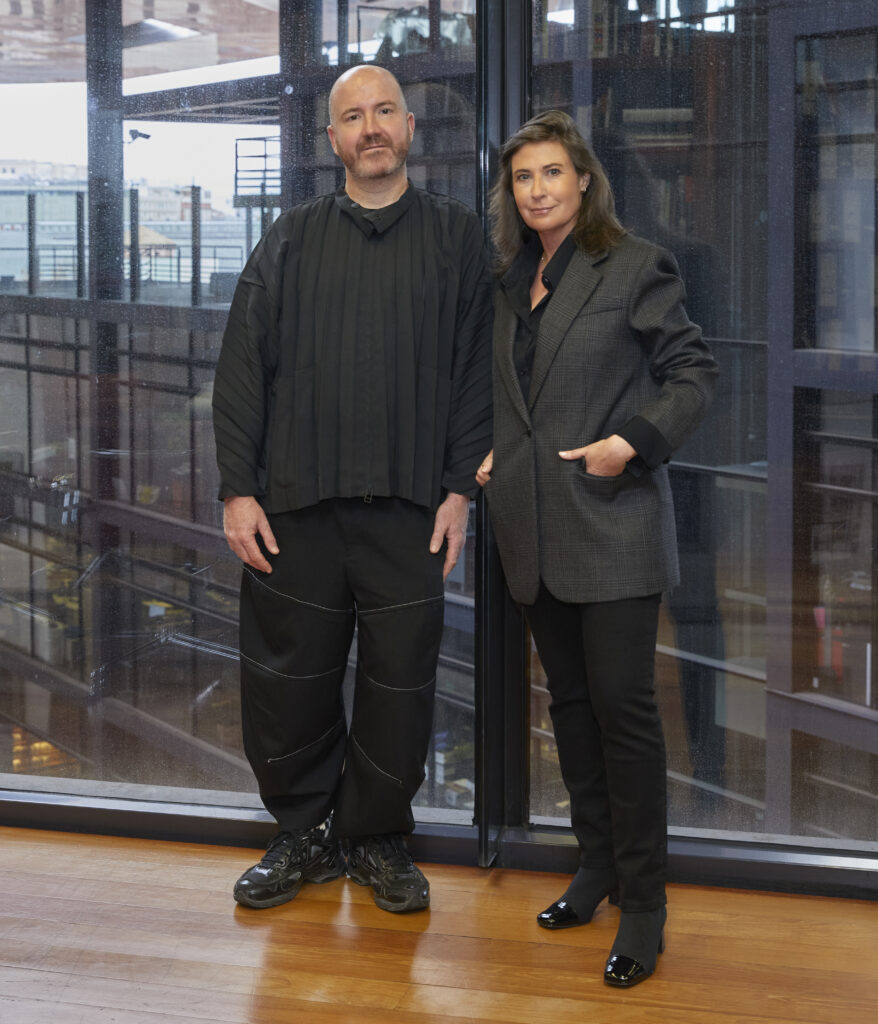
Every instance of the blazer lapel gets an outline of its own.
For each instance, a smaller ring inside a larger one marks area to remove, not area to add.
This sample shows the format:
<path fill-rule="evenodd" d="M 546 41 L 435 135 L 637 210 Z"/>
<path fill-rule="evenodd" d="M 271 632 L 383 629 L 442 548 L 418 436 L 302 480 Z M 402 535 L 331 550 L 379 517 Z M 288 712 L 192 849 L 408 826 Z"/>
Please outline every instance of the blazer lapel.
<path fill-rule="evenodd" d="M 514 363 L 514 342 L 517 325 L 517 317 L 501 289 L 497 293 L 495 312 L 495 333 L 496 343 L 495 356 L 498 373 L 508 393 L 512 405 L 525 423 L 530 424 L 530 418 Z"/>
<path fill-rule="evenodd" d="M 590 255 L 577 250 L 573 255 L 567 268 L 541 319 L 535 352 L 531 383 L 527 405 L 528 409 L 533 409 L 555 356 L 570 326 L 592 294 L 602 277 L 602 273 L 598 266 L 606 256 L 606 252 Z"/>

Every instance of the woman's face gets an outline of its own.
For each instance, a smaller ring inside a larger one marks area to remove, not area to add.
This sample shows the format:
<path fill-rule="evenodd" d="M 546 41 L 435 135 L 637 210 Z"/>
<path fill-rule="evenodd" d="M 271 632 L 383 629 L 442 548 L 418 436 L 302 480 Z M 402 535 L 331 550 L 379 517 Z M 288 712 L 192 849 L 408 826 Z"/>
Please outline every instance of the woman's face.
<path fill-rule="evenodd" d="M 559 242 L 573 229 L 579 214 L 582 196 L 591 177 L 587 174 L 578 175 L 563 144 L 557 140 L 524 144 L 512 157 L 510 163 L 513 196 L 520 214 L 526 225 L 541 235 L 547 234 Z"/>

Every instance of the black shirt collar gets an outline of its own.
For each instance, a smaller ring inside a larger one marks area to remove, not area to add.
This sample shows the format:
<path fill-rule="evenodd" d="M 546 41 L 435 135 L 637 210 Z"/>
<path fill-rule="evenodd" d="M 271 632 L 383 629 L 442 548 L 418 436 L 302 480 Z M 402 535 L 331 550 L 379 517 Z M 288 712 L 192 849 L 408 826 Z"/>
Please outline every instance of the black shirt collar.
<path fill-rule="evenodd" d="M 367 237 L 375 233 L 382 234 L 400 219 L 410 207 L 415 197 L 415 188 L 409 180 L 407 189 L 397 201 L 387 206 L 376 209 L 364 207 L 351 199 L 342 187 L 336 193 L 336 201 L 339 207 L 346 212 Z"/>
<path fill-rule="evenodd" d="M 569 233 L 564 239 L 543 271 L 543 283 L 551 292 L 556 289 L 562 278 L 576 249 L 576 244 L 573 234 Z"/>
<path fill-rule="evenodd" d="M 507 292 L 524 283 L 529 288 L 535 274 L 543 251 L 538 235 L 530 233 L 513 263 L 501 279 L 501 285 Z M 572 231 L 561 243 L 542 273 L 543 283 L 550 292 L 556 289 L 576 249 L 576 244 Z"/>

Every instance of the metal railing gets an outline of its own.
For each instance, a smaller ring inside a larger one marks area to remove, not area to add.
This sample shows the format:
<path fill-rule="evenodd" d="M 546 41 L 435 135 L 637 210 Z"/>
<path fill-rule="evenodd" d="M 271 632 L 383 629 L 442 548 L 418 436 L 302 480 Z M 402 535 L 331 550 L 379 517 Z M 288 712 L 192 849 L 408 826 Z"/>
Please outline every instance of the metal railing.
<path fill-rule="evenodd" d="M 280 135 L 265 137 L 236 139 L 235 168 L 235 195 L 236 205 L 242 205 L 239 200 L 280 197 L 281 188 Z"/>
<path fill-rule="evenodd" d="M 138 247 L 140 258 L 140 281 L 147 283 L 166 283 L 183 284 L 192 281 L 192 245 L 174 245 L 143 245 Z M 36 251 L 37 283 L 75 282 L 77 278 L 78 258 L 77 246 L 72 245 L 39 246 Z M 245 253 L 243 245 L 226 244 L 201 247 L 200 252 L 200 279 L 203 284 L 209 283 L 215 274 L 239 274 L 244 265 Z M 0 274 L 0 291 L 18 291 L 28 285 L 24 274 Z M 0 249 L 0 257 L 9 256 L 11 264 L 17 256 L 23 265 L 27 263 L 28 251 L 26 247 Z M 125 280 L 130 278 L 130 248 L 126 245 L 123 260 Z M 87 263 L 88 252 L 86 248 L 85 257 Z"/>

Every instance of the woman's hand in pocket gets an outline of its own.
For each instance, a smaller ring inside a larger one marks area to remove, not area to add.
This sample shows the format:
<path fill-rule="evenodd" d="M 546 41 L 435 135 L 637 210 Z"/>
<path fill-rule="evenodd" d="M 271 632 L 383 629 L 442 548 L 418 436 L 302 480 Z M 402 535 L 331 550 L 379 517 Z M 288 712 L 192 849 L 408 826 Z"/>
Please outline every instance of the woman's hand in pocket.
<path fill-rule="evenodd" d="M 586 472 L 594 476 L 611 477 L 620 475 L 625 469 L 627 463 L 636 453 L 635 449 L 619 435 L 614 434 L 609 437 L 583 447 L 558 453 L 561 458 L 571 462 L 581 458 Z"/>

